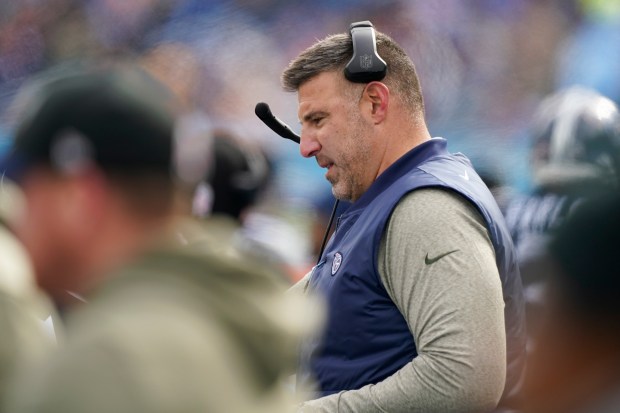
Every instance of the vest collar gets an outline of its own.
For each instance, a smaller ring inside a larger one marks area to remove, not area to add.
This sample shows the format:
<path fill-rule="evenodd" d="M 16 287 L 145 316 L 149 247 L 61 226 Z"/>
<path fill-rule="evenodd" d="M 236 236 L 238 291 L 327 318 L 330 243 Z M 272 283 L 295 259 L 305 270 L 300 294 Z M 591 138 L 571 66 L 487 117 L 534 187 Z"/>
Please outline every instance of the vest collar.
<path fill-rule="evenodd" d="M 366 192 L 354 203 L 347 209 L 343 215 L 347 215 L 364 208 L 393 183 L 408 172 L 432 157 L 447 154 L 447 141 L 442 138 L 433 138 L 415 147 L 406 153 L 391 165 L 374 181 Z"/>

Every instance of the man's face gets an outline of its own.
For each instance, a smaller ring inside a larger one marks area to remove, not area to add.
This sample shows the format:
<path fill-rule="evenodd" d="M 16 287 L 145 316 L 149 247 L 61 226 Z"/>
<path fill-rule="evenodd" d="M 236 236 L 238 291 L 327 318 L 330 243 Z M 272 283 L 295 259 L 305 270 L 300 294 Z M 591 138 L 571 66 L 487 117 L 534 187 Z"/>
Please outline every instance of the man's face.
<path fill-rule="evenodd" d="M 68 296 L 66 290 L 82 293 L 111 261 L 106 254 L 107 245 L 101 243 L 108 236 L 104 233 L 111 228 L 109 217 L 113 206 L 110 201 L 111 193 L 102 174 L 95 167 L 73 175 L 64 175 L 53 171 L 47 167 L 33 167 L 24 177 L 20 183 L 26 199 L 26 207 L 24 217 L 14 229 L 30 253 L 34 265 L 39 286 L 58 302 L 63 302 Z"/>
<path fill-rule="evenodd" d="M 17 233 L 32 255 L 39 285 L 49 294 L 56 299 L 64 294 L 65 289 L 75 288 L 76 276 L 79 266 L 76 257 L 80 255 L 79 244 L 74 241 L 73 223 L 80 220 L 81 214 L 72 206 L 71 185 L 47 169 L 37 168 L 27 174 L 23 180 L 22 185 L 26 199 L 26 212 L 24 218 L 16 227 Z"/>
<path fill-rule="evenodd" d="M 332 191 L 335 197 L 342 200 L 355 201 L 367 190 L 377 176 L 378 162 L 373 146 L 372 124 L 364 119 L 359 109 L 359 100 L 362 92 L 355 93 L 355 86 L 347 84 L 340 72 L 324 72 L 302 84 L 298 91 L 299 109 L 298 115 L 302 125 L 300 151 L 304 157 L 315 157 L 320 166 L 327 169 L 326 178 L 332 185 Z M 348 93 L 346 88 L 352 88 Z"/>

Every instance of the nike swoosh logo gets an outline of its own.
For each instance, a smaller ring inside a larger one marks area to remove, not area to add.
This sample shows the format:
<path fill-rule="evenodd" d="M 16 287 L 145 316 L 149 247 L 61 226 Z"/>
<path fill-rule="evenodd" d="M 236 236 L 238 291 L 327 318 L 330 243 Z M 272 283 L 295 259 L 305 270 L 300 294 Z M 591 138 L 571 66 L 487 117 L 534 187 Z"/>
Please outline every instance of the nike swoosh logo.
<path fill-rule="evenodd" d="M 465 170 L 463 175 L 459 175 L 461 174 L 457 175 L 467 181 L 469 180 L 469 176 L 468 175 L 467 170 Z"/>
<path fill-rule="evenodd" d="M 425 260 L 425 264 L 428 265 L 432 264 L 436 262 L 442 258 L 446 256 L 455 252 L 459 251 L 458 249 L 456 250 L 450 251 L 439 255 L 433 258 L 429 258 L 428 253 L 426 255 Z"/>

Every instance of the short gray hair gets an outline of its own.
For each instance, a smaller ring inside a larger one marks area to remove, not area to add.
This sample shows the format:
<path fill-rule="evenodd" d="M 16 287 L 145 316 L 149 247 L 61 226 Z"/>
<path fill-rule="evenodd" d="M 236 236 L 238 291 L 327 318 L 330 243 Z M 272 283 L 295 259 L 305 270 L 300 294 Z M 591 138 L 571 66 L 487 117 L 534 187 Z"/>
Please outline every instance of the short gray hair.
<path fill-rule="evenodd" d="M 291 61 L 283 73 L 281 78 L 283 87 L 286 91 L 295 92 L 306 82 L 322 72 L 341 71 L 344 79 L 344 68 L 353 55 L 353 47 L 350 35 L 342 33 L 329 36 L 317 42 Z M 387 74 L 383 81 L 392 90 L 399 96 L 406 108 L 410 109 L 412 113 L 419 113 L 424 114 L 424 103 L 418 77 L 413 63 L 401 47 L 390 37 L 380 32 L 376 32 L 378 54 L 387 62 Z"/>

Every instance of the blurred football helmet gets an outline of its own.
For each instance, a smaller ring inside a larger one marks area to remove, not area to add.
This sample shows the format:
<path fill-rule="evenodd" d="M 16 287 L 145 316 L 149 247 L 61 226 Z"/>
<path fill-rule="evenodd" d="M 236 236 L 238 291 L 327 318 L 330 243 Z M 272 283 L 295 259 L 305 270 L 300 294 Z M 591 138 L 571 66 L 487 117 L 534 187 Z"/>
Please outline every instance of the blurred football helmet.
<path fill-rule="evenodd" d="M 535 183 L 540 187 L 554 187 L 570 185 L 581 185 L 595 183 L 617 187 L 620 170 L 620 114 L 617 106 L 609 99 L 592 90 L 581 87 L 573 87 L 555 93 L 542 101 L 535 115 L 531 131 L 533 140 L 532 163 Z"/>

